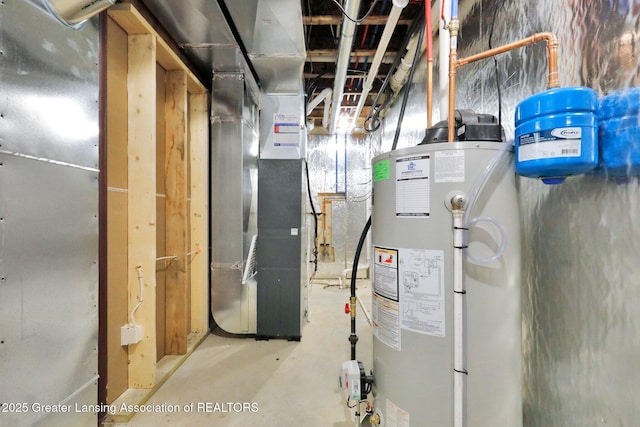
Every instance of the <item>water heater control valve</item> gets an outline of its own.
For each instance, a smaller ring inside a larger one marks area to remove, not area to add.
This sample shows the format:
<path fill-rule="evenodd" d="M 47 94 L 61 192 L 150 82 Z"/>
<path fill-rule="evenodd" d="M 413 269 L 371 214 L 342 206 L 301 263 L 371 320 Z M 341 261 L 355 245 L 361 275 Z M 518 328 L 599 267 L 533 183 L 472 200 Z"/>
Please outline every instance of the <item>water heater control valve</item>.
<path fill-rule="evenodd" d="M 346 393 L 349 400 L 363 400 L 367 398 L 367 395 L 371 388 L 373 381 L 373 376 L 367 376 L 365 370 L 363 363 L 355 360 L 350 360 L 342 363 L 342 371 L 340 379 L 340 386 Z"/>

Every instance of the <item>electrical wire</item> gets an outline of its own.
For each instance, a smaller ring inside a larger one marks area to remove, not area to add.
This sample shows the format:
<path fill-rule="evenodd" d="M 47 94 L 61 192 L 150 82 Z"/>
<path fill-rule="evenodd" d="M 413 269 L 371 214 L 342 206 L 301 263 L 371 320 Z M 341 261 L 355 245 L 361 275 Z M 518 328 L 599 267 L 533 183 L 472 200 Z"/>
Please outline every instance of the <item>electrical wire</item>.
<path fill-rule="evenodd" d="M 314 258 L 314 273 L 316 273 L 318 269 L 318 255 L 319 253 L 317 245 L 318 231 L 318 215 L 315 209 L 312 197 L 310 182 L 308 164 L 307 160 L 305 158 L 305 167 L 307 184 L 307 188 L 308 196 L 312 211 L 314 219 L 314 248 L 313 252 Z"/>
<path fill-rule="evenodd" d="M 347 407 L 350 409 L 352 409 L 356 407 L 357 406 L 357 402 L 352 406 L 349 404 L 350 400 L 350 396 L 348 396 L 347 403 Z"/>
<path fill-rule="evenodd" d="M 143 272 L 142 266 L 138 266 L 136 267 L 139 286 L 139 291 L 138 302 L 137 304 L 132 311 L 130 317 L 131 325 L 136 325 L 135 318 L 135 313 L 141 305 L 143 301 L 143 293 L 144 287 L 143 280 L 143 276 L 142 272 Z"/>
<path fill-rule="evenodd" d="M 352 22 L 356 23 L 360 23 L 370 16 L 374 8 L 374 7 L 378 0 L 374 0 L 371 5 L 369 9 L 363 17 L 356 19 L 350 17 L 346 11 L 342 6 L 337 0 L 332 0 L 333 2 L 340 10 L 345 17 Z"/>
<path fill-rule="evenodd" d="M 403 98 L 398 121 L 392 147 L 392 151 L 396 149 L 399 138 L 402 123 L 404 116 L 410 90 L 410 86 L 413 80 L 414 75 L 417 64 L 420 57 L 420 51 L 422 43 L 421 40 L 423 36 L 425 31 L 425 27 L 423 25 L 418 36 L 418 41 L 416 45 L 416 49 L 407 83 L 406 82 L 405 88 L 405 92 Z"/>
<path fill-rule="evenodd" d="M 502 107 L 501 86 L 499 76 L 499 72 L 497 59 L 497 55 L 494 55 L 493 57 L 495 72 L 496 85 L 498 100 L 498 123 L 501 128 L 502 126 Z M 494 32 L 494 28 L 497 17 L 497 13 L 500 7 L 500 3 L 498 2 L 495 7 L 493 17 L 490 28 L 489 37 L 488 43 L 489 49 L 492 49 L 492 39 Z"/>
<path fill-rule="evenodd" d="M 405 54 L 405 51 L 412 37 L 420 30 L 420 26 L 424 24 L 424 8 L 421 8 L 419 13 L 412 22 L 410 27 L 407 32 L 407 36 L 403 39 L 398 49 L 397 53 L 381 86 L 373 102 L 371 110 L 365 119 L 364 123 L 365 129 L 369 132 L 374 132 L 380 127 L 381 123 L 379 119 L 380 114 L 384 111 L 393 100 L 393 96 L 387 96 L 381 106 L 379 103 L 380 99 L 385 92 L 396 70 Z"/>

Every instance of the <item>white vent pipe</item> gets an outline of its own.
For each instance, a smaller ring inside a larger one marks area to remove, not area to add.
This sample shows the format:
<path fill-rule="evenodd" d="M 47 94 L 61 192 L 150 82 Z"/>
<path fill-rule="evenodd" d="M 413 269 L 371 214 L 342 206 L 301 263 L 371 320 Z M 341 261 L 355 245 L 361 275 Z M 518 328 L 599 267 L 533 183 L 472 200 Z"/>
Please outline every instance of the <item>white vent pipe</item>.
<path fill-rule="evenodd" d="M 332 89 L 328 88 L 326 88 L 322 91 L 313 99 L 307 104 L 307 115 L 308 115 L 322 102 L 328 97 L 332 95 Z"/>
<path fill-rule="evenodd" d="M 346 80 L 352 46 L 356 28 L 356 23 L 345 17 L 343 19 L 341 37 L 339 45 L 339 51 L 335 73 L 331 116 L 330 121 L 329 134 L 334 134 L 336 129 L 344 92 L 344 87 Z M 360 0 L 347 0 L 344 8 L 347 14 L 352 18 L 356 18 L 358 14 L 360 6 Z"/>
<path fill-rule="evenodd" d="M 356 127 L 355 126 L 363 108 L 369 93 L 373 87 L 373 85 L 381 63 L 402 11 L 407 4 L 409 0 L 393 0 L 393 6 L 390 13 L 372 62 L 366 79 L 363 88 L 358 105 L 353 118 L 352 127 Z"/>
<path fill-rule="evenodd" d="M 331 96 L 333 92 L 331 88 L 326 88 L 307 104 L 307 117 L 320 103 L 325 102 L 324 113 L 322 123 L 322 127 L 326 129 L 328 121 L 331 102 Z"/>

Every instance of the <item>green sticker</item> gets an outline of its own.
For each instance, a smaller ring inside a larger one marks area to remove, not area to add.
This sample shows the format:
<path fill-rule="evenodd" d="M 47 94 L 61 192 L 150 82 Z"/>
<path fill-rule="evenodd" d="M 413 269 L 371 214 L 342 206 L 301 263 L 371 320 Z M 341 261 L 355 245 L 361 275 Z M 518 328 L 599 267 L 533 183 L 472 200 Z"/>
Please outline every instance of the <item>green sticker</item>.
<path fill-rule="evenodd" d="M 390 173 L 390 159 L 385 160 L 381 161 L 374 164 L 374 169 L 373 174 L 374 178 L 374 182 L 376 182 L 389 179 Z"/>

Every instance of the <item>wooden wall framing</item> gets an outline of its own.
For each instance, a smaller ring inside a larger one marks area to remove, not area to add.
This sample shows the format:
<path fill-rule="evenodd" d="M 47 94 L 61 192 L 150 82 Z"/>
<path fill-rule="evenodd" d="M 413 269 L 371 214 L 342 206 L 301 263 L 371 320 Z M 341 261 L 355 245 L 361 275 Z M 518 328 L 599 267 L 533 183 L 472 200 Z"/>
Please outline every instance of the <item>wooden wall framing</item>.
<path fill-rule="evenodd" d="M 208 189 L 209 95 L 204 86 L 131 3 L 122 3 L 109 8 L 106 29 L 106 62 L 107 224 L 107 281 L 107 404 L 115 401 L 128 389 L 152 389 L 158 385 L 157 362 L 164 355 L 185 355 L 189 343 L 200 340 L 208 331 Z M 120 345 L 120 328 L 129 322 L 132 309 L 139 303 L 139 279 L 143 282 L 143 301 L 135 313 L 135 322 L 142 326 L 143 338 L 138 344 Z"/>

